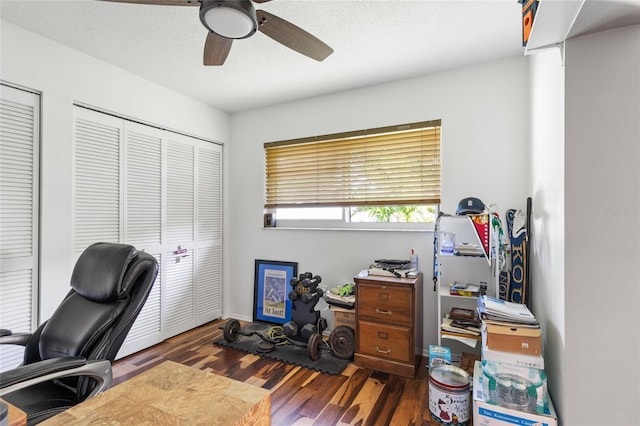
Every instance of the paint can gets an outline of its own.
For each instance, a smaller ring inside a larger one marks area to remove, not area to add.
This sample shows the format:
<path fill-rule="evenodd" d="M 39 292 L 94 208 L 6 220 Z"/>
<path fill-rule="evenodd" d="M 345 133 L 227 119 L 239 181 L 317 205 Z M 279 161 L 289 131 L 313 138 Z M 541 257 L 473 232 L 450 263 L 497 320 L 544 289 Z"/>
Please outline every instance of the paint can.
<path fill-rule="evenodd" d="M 465 426 L 469 425 L 470 415 L 470 378 L 468 374 L 460 368 L 450 365 L 441 365 L 436 367 L 431 368 L 429 374 L 429 403 L 430 415 L 432 419 L 440 424 L 447 425 L 453 425 L 453 424 Z"/>

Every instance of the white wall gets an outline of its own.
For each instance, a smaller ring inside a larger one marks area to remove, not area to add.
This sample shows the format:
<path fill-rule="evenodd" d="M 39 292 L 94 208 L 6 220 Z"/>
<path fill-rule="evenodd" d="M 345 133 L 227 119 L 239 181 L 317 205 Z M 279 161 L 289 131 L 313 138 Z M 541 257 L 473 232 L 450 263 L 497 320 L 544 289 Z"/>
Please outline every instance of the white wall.
<path fill-rule="evenodd" d="M 631 26 L 569 40 L 566 45 L 565 200 L 565 324 L 564 425 L 640 425 L 640 339 L 638 311 L 640 294 L 640 26 Z"/>
<path fill-rule="evenodd" d="M 231 188 L 225 206 L 227 250 L 225 256 L 225 283 L 224 311 L 228 316 L 251 319 L 252 315 L 254 259 L 298 261 L 300 270 L 320 275 L 328 286 L 349 282 L 358 271 L 367 267 L 376 258 L 406 258 L 414 247 L 420 256 L 420 268 L 425 274 L 425 345 L 437 342 L 436 300 L 431 285 L 432 232 L 378 232 L 263 229 L 264 177 L 263 142 L 442 118 L 443 210 L 452 212 L 461 198 L 474 195 L 489 203 L 497 203 L 501 213 L 510 208 L 524 208 L 528 189 L 528 67 L 526 58 L 515 58 L 423 77 L 234 114 L 230 117 L 232 143 L 228 152 Z"/>
<path fill-rule="evenodd" d="M 557 411 L 562 414 L 564 405 L 565 343 L 565 273 L 564 264 L 565 256 L 564 173 L 565 169 L 564 138 L 564 71 L 560 49 L 542 51 L 530 57 L 530 100 L 531 104 L 530 149 L 532 197 L 531 273 L 532 308 L 543 329 L 545 364 L 550 394 Z"/>
<path fill-rule="evenodd" d="M 78 102 L 206 139 L 223 143 L 229 141 L 229 118 L 227 114 L 76 51 L 3 21 L 1 21 L 0 77 L 2 81 L 42 92 L 41 161 L 41 258 L 40 320 L 47 319 L 68 290 L 73 263 L 71 238 L 72 178 L 73 103 Z"/>

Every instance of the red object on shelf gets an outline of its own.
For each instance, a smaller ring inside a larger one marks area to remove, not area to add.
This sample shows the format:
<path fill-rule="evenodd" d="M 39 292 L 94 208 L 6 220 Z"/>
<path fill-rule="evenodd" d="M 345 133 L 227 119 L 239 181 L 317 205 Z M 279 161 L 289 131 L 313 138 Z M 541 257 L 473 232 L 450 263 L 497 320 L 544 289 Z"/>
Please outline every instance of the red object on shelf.
<path fill-rule="evenodd" d="M 478 215 L 471 215 L 470 217 L 477 235 L 480 241 L 486 257 L 489 258 L 489 214 L 480 214 Z"/>

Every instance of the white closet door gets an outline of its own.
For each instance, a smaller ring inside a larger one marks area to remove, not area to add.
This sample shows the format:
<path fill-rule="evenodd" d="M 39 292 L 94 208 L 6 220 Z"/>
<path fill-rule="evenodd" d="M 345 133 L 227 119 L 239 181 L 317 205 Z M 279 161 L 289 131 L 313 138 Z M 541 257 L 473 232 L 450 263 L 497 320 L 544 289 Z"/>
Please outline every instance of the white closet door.
<path fill-rule="evenodd" d="M 165 320 L 167 335 L 171 336 L 185 331 L 195 327 L 194 237 L 195 231 L 195 179 L 194 175 L 195 153 L 195 141 L 190 138 L 172 134 L 166 140 L 167 158 L 166 169 L 166 265 Z"/>
<path fill-rule="evenodd" d="M 221 250 L 222 152 L 221 146 L 82 108 L 76 107 L 76 121 L 74 190 L 74 242 L 78 255 L 88 245 L 96 241 L 108 241 L 129 243 L 155 256 L 160 261 L 160 272 L 149 298 L 131 330 L 118 356 L 127 355 L 221 316 L 222 260 Z"/>
<path fill-rule="evenodd" d="M 197 147 L 196 178 L 197 187 L 196 196 L 196 242 L 197 250 L 195 258 L 196 264 L 195 278 L 196 282 L 196 324 L 200 325 L 222 316 L 222 186 L 222 148 L 217 145 L 200 142 Z"/>
<path fill-rule="evenodd" d="M 125 121 L 124 126 L 124 241 L 152 255 L 162 264 L 162 215 L 163 207 L 162 184 L 162 143 L 163 131 L 136 123 Z M 144 306 L 126 338 L 117 357 L 124 356 L 158 343 L 162 341 L 162 300 L 163 274 L 161 270 Z"/>
<path fill-rule="evenodd" d="M 76 258 L 90 245 L 96 242 L 110 242 L 117 243 L 121 241 L 121 160 L 121 148 L 123 140 L 123 120 L 114 117 L 77 107 L 74 109 L 75 117 L 74 170 L 73 212 L 74 230 L 74 249 Z"/>
<path fill-rule="evenodd" d="M 32 332 L 37 326 L 38 243 L 39 181 L 39 95 L 0 84 L 0 327 L 19 332 Z M 23 349 L 19 346 L 3 345 L 0 349 L 0 372 L 18 366 L 22 361 Z"/>

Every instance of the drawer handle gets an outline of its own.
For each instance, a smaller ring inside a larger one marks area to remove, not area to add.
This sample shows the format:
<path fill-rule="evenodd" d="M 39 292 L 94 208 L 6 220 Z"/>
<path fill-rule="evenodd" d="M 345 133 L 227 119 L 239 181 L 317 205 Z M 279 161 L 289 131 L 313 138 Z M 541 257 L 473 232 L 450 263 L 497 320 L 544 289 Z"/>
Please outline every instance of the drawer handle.
<path fill-rule="evenodd" d="M 376 308 L 376 313 L 386 315 L 392 315 L 392 311 L 384 310 L 382 310 L 378 308 Z"/>
<path fill-rule="evenodd" d="M 376 348 L 375 348 L 378 353 L 388 354 L 391 353 L 391 349 L 381 350 L 383 349 L 380 349 L 377 345 Z"/>

